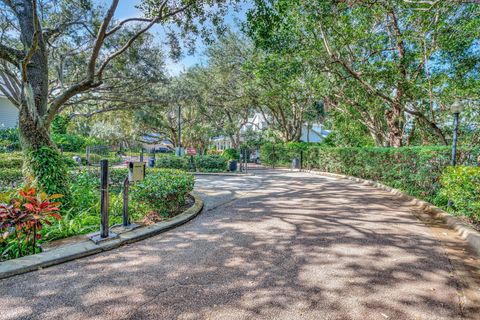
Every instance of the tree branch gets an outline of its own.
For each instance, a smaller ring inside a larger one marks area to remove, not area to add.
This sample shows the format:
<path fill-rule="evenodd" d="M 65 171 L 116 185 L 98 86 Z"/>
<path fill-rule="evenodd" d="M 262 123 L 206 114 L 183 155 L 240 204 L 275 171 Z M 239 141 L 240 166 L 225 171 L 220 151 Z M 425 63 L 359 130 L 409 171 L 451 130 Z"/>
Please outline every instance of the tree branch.
<path fill-rule="evenodd" d="M 19 63 L 24 57 L 24 55 L 22 51 L 9 47 L 0 43 L 0 59 L 10 63 L 18 67 Z"/>

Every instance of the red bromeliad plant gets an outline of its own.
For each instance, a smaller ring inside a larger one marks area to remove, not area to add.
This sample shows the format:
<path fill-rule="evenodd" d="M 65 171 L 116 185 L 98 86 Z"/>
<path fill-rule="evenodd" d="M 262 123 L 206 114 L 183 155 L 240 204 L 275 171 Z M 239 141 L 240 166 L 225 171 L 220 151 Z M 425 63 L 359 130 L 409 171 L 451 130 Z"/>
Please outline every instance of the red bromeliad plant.
<path fill-rule="evenodd" d="M 55 194 L 51 196 L 47 196 L 45 192 L 37 193 L 36 188 L 27 187 L 19 191 L 18 196 L 11 199 L 8 204 L 0 204 L 0 234 L 4 240 L 11 234 L 15 234 L 19 244 L 19 252 L 21 249 L 21 241 L 22 235 L 27 239 L 31 237 L 32 241 L 33 254 L 36 250 L 36 241 L 42 237 L 37 232 L 43 228 L 43 224 L 51 225 L 49 218 L 60 220 L 61 216 L 58 214 L 61 203 L 51 201 L 63 197 L 59 194 Z"/>

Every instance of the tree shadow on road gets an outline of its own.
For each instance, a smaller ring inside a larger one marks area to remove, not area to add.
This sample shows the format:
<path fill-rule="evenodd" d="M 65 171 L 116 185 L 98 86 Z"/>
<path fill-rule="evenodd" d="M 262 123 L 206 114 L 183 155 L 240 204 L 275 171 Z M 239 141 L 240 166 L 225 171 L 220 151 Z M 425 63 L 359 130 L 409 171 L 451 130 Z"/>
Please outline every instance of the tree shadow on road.
<path fill-rule="evenodd" d="M 461 286 L 444 251 L 430 231 L 400 200 L 386 193 L 346 181 L 308 176 L 284 175 L 264 176 L 262 186 L 245 197 L 211 210 L 185 225 L 162 235 L 105 253 L 1 281 L 0 294 L 1 319 L 86 319 L 90 318 L 113 319 L 324 319 L 460 319 L 464 314 Z M 465 316 L 480 312 L 478 306 Z"/>

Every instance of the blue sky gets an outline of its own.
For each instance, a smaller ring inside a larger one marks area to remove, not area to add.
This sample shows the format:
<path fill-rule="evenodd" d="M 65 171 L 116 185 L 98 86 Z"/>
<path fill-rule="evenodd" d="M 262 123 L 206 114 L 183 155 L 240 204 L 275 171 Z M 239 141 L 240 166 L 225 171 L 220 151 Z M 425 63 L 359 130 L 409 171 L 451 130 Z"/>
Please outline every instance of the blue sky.
<path fill-rule="evenodd" d="M 193 55 L 187 55 L 183 57 L 177 62 L 168 59 L 167 64 L 167 70 L 172 75 L 176 75 L 178 74 L 187 68 L 196 64 L 204 63 L 207 61 L 203 56 L 205 45 L 200 41 L 198 41 L 196 53 Z M 115 17 L 117 19 L 123 19 L 137 16 L 141 16 L 141 12 L 136 7 L 142 0 L 121 0 L 117 9 Z M 225 23 L 233 29 L 238 29 L 238 21 L 244 21 L 246 16 L 246 12 L 250 6 L 248 3 L 242 5 L 242 9 L 241 12 L 236 12 L 232 9 L 229 14 L 225 17 Z M 163 26 L 158 25 L 153 28 L 151 32 L 155 35 L 159 45 L 162 45 L 165 40 L 165 31 Z M 107 0 L 101 0 L 106 6 L 111 2 Z M 166 50 L 169 46 L 162 46 Z"/>

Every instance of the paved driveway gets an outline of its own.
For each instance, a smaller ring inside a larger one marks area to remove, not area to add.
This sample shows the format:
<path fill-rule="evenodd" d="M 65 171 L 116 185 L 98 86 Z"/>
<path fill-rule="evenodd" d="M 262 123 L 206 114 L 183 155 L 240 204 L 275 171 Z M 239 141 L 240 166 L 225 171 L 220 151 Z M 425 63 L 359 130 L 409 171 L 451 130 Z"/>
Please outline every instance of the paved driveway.
<path fill-rule="evenodd" d="M 0 281 L 0 319 L 429 319 L 450 319 L 473 318 L 480 312 L 465 294 L 464 271 L 475 277 L 475 258 L 469 268 L 456 270 L 455 259 L 446 254 L 454 247 L 465 253 L 461 242 L 446 238 L 439 242 L 438 228 L 428 227 L 413 214 L 401 201 L 389 194 L 348 181 L 285 171 L 265 171 L 249 177 L 197 177 L 197 189 L 205 198 L 207 205 L 205 212 L 184 226 L 150 239 L 98 255 Z M 477 283 L 471 283 L 468 292 L 480 292 Z"/>

